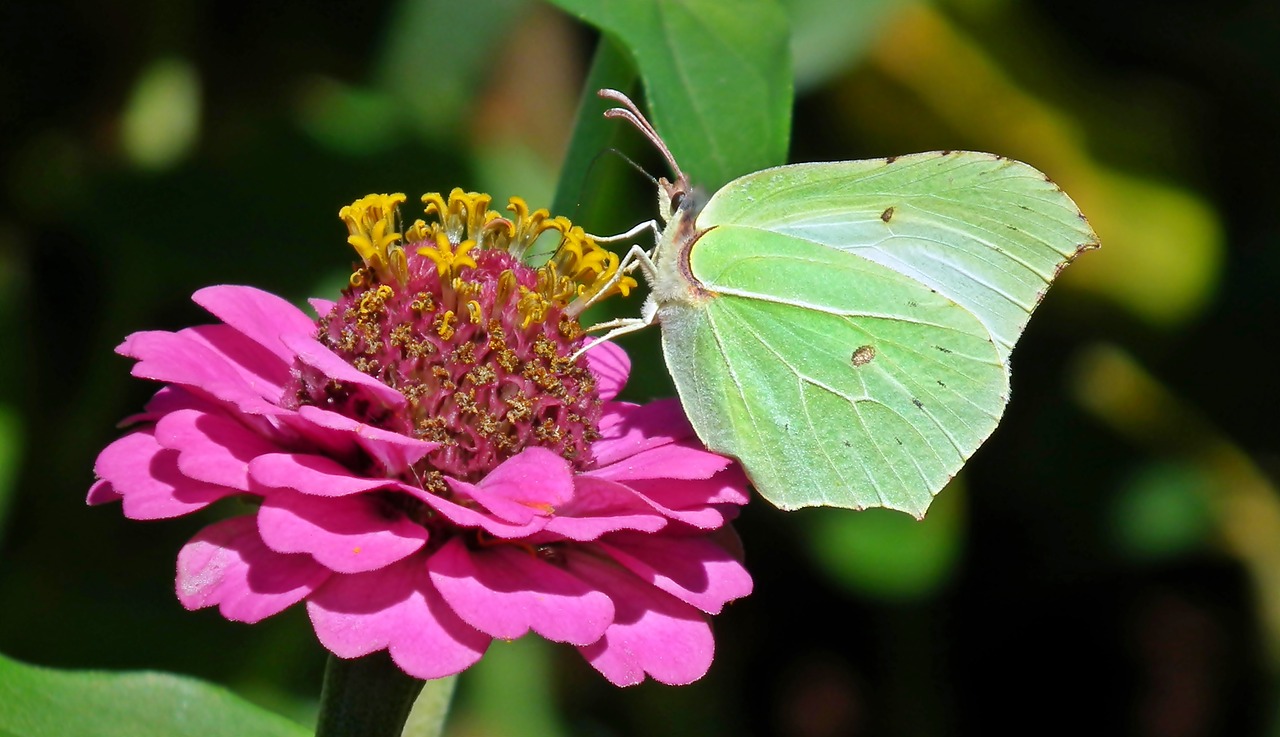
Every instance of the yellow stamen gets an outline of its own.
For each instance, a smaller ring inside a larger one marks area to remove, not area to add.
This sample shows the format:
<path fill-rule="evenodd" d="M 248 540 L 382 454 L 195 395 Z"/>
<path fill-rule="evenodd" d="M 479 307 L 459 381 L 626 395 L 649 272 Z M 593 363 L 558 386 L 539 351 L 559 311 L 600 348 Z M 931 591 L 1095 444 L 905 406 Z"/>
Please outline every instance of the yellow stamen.
<path fill-rule="evenodd" d="M 455 332 L 453 324 L 457 319 L 453 311 L 449 310 L 444 312 L 438 317 L 436 327 L 437 334 L 444 340 L 451 340 Z"/>
<path fill-rule="evenodd" d="M 526 328 L 532 323 L 545 321 L 548 308 L 548 301 L 537 292 L 520 287 L 521 296 L 517 303 L 517 308 L 523 317 L 522 327 Z"/>
<path fill-rule="evenodd" d="M 371 194 L 341 209 L 338 216 L 346 223 L 349 231 L 348 243 L 353 246 L 373 275 L 385 281 L 394 280 L 402 285 L 408 279 L 403 254 L 398 257 L 395 253 L 402 250 L 398 242 L 403 237 L 397 230 L 398 208 L 406 199 L 404 193 L 390 194 Z"/>
<path fill-rule="evenodd" d="M 563 217 L 552 217 L 546 209 L 531 210 L 525 201 L 515 196 L 508 201 L 509 219 L 490 209 L 490 195 L 454 189 L 448 196 L 432 192 L 421 197 L 428 220 L 417 220 L 401 234 L 397 229 L 398 207 L 404 200 L 404 195 L 369 195 L 340 212 L 351 232 L 349 240 L 365 262 L 370 275 L 387 282 L 388 276 L 406 284 L 408 267 L 401 243 L 417 244 L 416 253 L 432 260 L 447 294 L 464 269 L 478 267 L 473 253 L 482 250 L 504 250 L 519 258 L 524 258 L 541 235 L 554 230 L 560 235 L 553 257 L 538 269 L 536 289 L 519 288 L 513 275 L 500 277 L 501 304 L 519 292 L 517 306 L 527 323 L 546 320 L 553 305 L 574 318 L 589 304 L 613 294 L 628 295 L 637 283 L 631 276 L 618 276 L 619 256 L 595 243 L 584 231 Z M 461 294 L 455 303 L 451 294 L 445 302 L 473 314 L 471 306 Z M 370 278 L 362 275 L 361 284 Z"/>
<path fill-rule="evenodd" d="M 455 248 L 444 232 L 436 231 L 435 236 L 435 246 L 421 246 L 417 251 L 418 255 L 429 257 L 436 265 L 441 280 L 451 279 L 459 270 L 465 267 L 476 268 L 476 261 L 467 253 L 476 245 L 475 241 L 465 240 L 459 243 Z"/>
<path fill-rule="evenodd" d="M 404 235 L 405 241 L 409 243 L 416 243 L 424 241 L 430 236 L 430 230 L 426 223 L 422 219 L 418 219 L 407 229 Z"/>

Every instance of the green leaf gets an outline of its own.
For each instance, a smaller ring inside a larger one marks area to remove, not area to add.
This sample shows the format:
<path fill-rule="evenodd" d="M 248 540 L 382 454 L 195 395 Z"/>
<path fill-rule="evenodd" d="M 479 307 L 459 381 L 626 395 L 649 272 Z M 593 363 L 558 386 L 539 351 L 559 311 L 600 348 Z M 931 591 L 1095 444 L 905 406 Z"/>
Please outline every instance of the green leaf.
<path fill-rule="evenodd" d="M 555 214 L 580 213 L 578 200 L 584 194 L 588 171 L 601 152 L 608 148 L 624 128 L 602 115 L 609 105 L 596 94 L 599 88 L 606 86 L 628 91 L 634 83 L 636 73 L 624 53 L 614 41 L 604 36 L 598 43 L 579 106 L 568 150 L 565 156 L 551 210 Z"/>
<path fill-rule="evenodd" d="M 745 0 L 729 3 L 718 0 L 622 0 L 606 3 L 589 0 L 553 0 L 557 5 L 607 33 L 627 49 L 638 69 L 647 95 L 649 117 L 684 168 L 698 183 L 714 188 L 741 174 L 784 162 L 789 141 L 792 89 L 788 26 L 785 14 L 774 0 Z"/>
<path fill-rule="evenodd" d="M 311 732 L 290 721 L 247 702 L 223 688 L 185 677 L 155 672 L 116 673 L 99 671 L 62 671 L 26 665 L 0 656 L 0 735 L 11 737 L 172 737 L 187 735 L 206 737 L 304 737 Z"/>

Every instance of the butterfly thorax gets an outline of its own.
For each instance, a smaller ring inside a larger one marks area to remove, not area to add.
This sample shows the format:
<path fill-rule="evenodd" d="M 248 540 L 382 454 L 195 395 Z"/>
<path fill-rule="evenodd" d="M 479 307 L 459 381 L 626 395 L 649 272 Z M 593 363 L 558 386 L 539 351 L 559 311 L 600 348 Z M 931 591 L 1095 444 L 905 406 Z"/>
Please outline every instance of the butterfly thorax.
<path fill-rule="evenodd" d="M 655 272 L 651 290 L 651 297 L 660 321 L 662 308 L 674 305 L 694 305 L 704 302 L 714 295 L 703 288 L 692 272 L 689 258 L 692 248 L 702 233 L 696 226 L 696 218 L 704 203 L 701 193 L 694 190 L 687 190 L 661 233 L 653 254 Z"/>

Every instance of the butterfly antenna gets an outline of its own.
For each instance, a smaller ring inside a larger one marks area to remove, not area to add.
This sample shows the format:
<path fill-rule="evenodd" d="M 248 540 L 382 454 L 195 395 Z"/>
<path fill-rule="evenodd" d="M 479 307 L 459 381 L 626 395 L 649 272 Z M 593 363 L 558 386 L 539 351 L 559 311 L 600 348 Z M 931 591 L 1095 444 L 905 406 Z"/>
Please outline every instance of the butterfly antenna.
<path fill-rule="evenodd" d="M 605 151 L 615 154 L 624 160 L 636 171 L 656 187 L 658 184 L 657 178 L 650 174 L 646 169 L 624 153 L 618 149 L 610 147 Z"/>
<path fill-rule="evenodd" d="M 603 115 L 607 118 L 620 118 L 630 123 L 646 137 L 661 153 L 679 180 L 685 180 L 686 178 L 668 147 L 654 128 L 639 110 L 635 104 L 626 94 L 613 89 L 605 88 L 598 91 L 599 97 L 621 104 L 624 107 L 618 107 L 607 109 Z"/>

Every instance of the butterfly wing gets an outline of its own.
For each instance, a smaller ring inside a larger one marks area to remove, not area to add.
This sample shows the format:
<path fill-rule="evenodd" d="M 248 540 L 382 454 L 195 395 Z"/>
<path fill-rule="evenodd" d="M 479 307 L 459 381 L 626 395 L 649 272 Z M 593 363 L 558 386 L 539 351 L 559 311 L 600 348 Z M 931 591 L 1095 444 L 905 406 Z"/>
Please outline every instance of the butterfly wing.
<path fill-rule="evenodd" d="M 713 294 L 696 303 L 672 303 L 660 309 L 664 354 L 689 419 L 709 448 L 738 457 L 761 494 L 783 509 L 820 505 L 854 508 L 884 506 L 921 516 L 932 499 L 995 426 L 1007 400 L 1008 383 L 1002 357 L 983 324 L 965 308 L 923 284 L 858 255 L 768 230 L 725 225 L 701 234 L 689 257 L 694 276 Z"/>
<path fill-rule="evenodd" d="M 1008 399 L 1008 357 L 1029 316 L 1058 272 L 1080 252 L 1097 246 L 1096 237 L 1073 202 L 1041 173 L 1022 163 L 979 152 L 935 152 L 888 159 L 784 166 L 741 177 L 718 191 L 696 218 L 698 237 L 687 258 L 692 276 L 713 295 L 698 303 L 672 302 L 660 310 L 665 355 L 687 413 L 707 446 L 740 458 L 760 493 L 782 508 L 821 505 L 857 508 L 883 506 L 922 515 L 932 499 L 995 427 Z"/>
<path fill-rule="evenodd" d="M 1042 173 L 1023 163 L 990 154 L 970 152 L 932 152 L 885 159 L 794 165 L 764 170 L 734 180 L 715 194 L 697 218 L 699 229 L 728 224 L 771 231 L 852 253 L 890 268 L 945 295 L 974 314 L 986 326 L 1005 360 L 1036 306 L 1060 270 L 1083 250 L 1097 247 L 1097 238 L 1073 201 Z"/>

